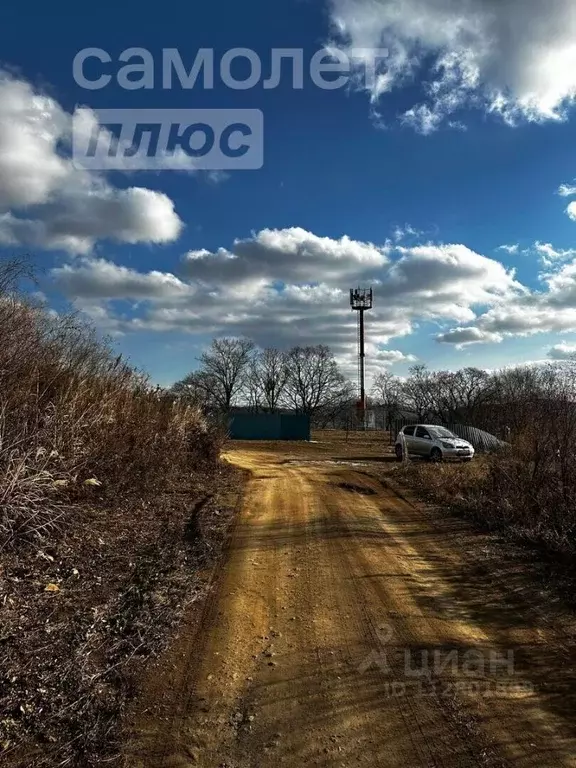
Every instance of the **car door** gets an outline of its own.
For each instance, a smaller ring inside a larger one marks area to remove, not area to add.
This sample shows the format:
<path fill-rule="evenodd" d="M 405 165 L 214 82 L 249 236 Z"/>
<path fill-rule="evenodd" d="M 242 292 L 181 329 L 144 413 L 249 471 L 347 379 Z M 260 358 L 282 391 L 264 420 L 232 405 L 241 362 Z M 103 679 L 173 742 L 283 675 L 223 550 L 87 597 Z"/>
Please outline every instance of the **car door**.
<path fill-rule="evenodd" d="M 412 437 L 414 449 L 413 450 L 415 454 L 422 456 L 429 456 L 432 448 L 432 438 L 429 432 L 423 426 L 418 426 L 415 431 L 414 439 Z"/>
<path fill-rule="evenodd" d="M 408 426 L 403 429 L 403 432 L 405 437 L 406 449 L 409 454 L 414 453 L 414 449 L 413 444 L 415 426 Z"/>

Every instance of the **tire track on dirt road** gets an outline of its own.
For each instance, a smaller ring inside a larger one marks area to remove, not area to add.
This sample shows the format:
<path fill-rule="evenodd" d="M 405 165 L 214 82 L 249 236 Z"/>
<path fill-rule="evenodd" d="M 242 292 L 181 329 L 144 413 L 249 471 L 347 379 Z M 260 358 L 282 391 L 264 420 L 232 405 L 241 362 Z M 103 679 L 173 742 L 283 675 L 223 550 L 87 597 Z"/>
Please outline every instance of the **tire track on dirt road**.
<path fill-rule="evenodd" d="M 569 666 L 553 627 L 536 625 L 528 605 L 501 586 L 472 582 L 457 540 L 433 525 L 422 511 L 376 480 L 340 465 L 284 460 L 282 453 L 258 449 L 233 451 L 227 458 L 251 473 L 243 508 L 230 545 L 229 554 L 199 636 L 181 637 L 155 670 L 155 680 L 147 695 L 165 697 L 163 719 L 144 703 L 132 724 L 124 759 L 129 768 L 267 768 L 271 766 L 378 766 L 396 768 L 491 766 L 576 766 L 576 731 L 574 719 L 574 665 Z M 162 665 L 178 683 L 168 690 L 162 690 Z M 514 664 L 502 664 L 502 656 L 511 651 Z M 500 660 L 494 669 L 486 661 Z"/>

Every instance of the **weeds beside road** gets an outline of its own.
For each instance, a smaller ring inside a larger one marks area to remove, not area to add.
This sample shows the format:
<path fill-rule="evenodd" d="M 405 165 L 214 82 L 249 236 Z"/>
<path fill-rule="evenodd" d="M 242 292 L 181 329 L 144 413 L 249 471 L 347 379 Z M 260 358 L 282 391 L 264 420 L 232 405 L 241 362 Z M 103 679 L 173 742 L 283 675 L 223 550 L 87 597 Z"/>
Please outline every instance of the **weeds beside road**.
<path fill-rule="evenodd" d="M 576 561 L 576 362 L 568 361 L 560 365 L 525 366 L 500 372 L 493 381 L 491 397 L 483 406 L 482 427 L 494 434 L 500 434 L 504 425 L 509 433 L 509 448 L 494 455 L 478 456 L 472 464 L 464 467 L 457 465 L 428 466 L 420 462 L 410 463 L 406 476 L 407 482 L 441 502 L 504 534 L 536 545 L 573 568 Z"/>
<path fill-rule="evenodd" d="M 92 766 L 115 763 L 119 716 L 133 690 L 143 661 L 161 648 L 185 607 L 205 594 L 211 571 L 221 551 L 242 485 L 240 475 L 219 460 L 222 437 L 208 427 L 200 413 L 149 385 L 145 378 L 96 338 L 91 328 L 74 316 L 56 316 L 17 291 L 18 281 L 26 275 L 22 262 L 0 264 L 0 716 L 0 756 L 4 765 L 37 768 L 44 766 Z"/>
<path fill-rule="evenodd" d="M 569 570 L 576 571 L 576 505 L 571 501 L 574 489 L 563 489 L 560 478 L 552 468 L 548 474 L 534 479 L 534 465 L 522 458 L 505 455 L 477 456 L 473 462 L 464 464 L 456 463 L 432 464 L 415 460 L 399 469 L 399 475 L 404 483 L 427 499 L 440 504 L 503 536 L 538 547 L 546 555 Z"/>

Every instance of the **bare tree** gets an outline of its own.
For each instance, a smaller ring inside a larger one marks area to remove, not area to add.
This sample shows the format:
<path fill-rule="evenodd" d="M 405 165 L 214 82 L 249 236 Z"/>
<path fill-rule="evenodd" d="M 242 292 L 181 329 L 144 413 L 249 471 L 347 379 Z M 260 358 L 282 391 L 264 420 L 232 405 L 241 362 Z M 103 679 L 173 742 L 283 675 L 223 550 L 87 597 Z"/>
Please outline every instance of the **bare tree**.
<path fill-rule="evenodd" d="M 468 367 L 455 372 L 443 371 L 433 374 L 432 381 L 431 411 L 442 420 L 448 422 L 454 422 L 458 421 L 475 424 L 481 407 L 489 398 L 492 390 L 490 375 L 485 371 L 472 367 Z"/>
<path fill-rule="evenodd" d="M 212 394 L 216 387 L 216 382 L 210 375 L 200 371 L 196 371 L 189 374 L 182 380 L 173 385 L 170 392 L 180 400 L 186 401 L 189 405 L 197 407 L 207 415 L 217 410 Z"/>
<path fill-rule="evenodd" d="M 295 347 L 287 354 L 287 377 L 285 395 L 285 400 L 296 412 L 306 414 L 317 419 L 330 419 L 334 412 L 350 401 L 353 396 L 353 387 L 340 372 L 330 348 L 322 345 L 305 347 Z"/>
<path fill-rule="evenodd" d="M 410 368 L 410 375 L 403 384 L 402 389 L 403 395 L 407 406 L 410 410 L 414 411 L 418 420 L 423 421 L 433 408 L 434 393 L 433 376 L 425 364 L 417 364 Z"/>
<path fill-rule="evenodd" d="M 244 378 L 244 382 L 241 396 L 242 404 L 248 408 L 253 413 L 259 413 L 265 410 L 263 402 L 262 391 L 254 371 L 254 360 L 251 360 L 249 367 Z"/>
<path fill-rule="evenodd" d="M 281 399 L 285 390 L 288 374 L 286 354 L 275 348 L 267 348 L 255 355 L 251 361 L 248 387 L 250 394 L 250 400 L 258 410 L 261 406 L 268 412 L 276 412 L 281 404 Z"/>
<path fill-rule="evenodd" d="M 235 399 L 245 384 L 254 346 L 253 342 L 247 339 L 223 338 L 213 340 L 210 347 L 201 357 L 200 384 L 206 387 L 210 387 L 210 393 L 212 400 L 221 411 L 228 412 L 233 404 Z"/>
<path fill-rule="evenodd" d="M 398 418 L 401 412 L 403 400 L 402 381 L 396 376 L 387 370 L 376 375 L 373 386 L 373 396 L 379 406 L 383 408 L 386 419 L 386 425 L 389 430 L 392 426 L 394 419 Z"/>

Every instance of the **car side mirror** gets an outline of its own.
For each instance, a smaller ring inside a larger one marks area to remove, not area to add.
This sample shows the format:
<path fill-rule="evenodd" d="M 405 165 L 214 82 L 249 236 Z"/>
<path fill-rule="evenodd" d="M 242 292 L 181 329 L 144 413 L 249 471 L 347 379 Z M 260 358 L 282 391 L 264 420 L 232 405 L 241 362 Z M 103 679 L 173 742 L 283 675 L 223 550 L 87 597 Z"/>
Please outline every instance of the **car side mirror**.
<path fill-rule="evenodd" d="M 432 439 L 430 435 L 426 435 L 425 434 L 424 439 L 430 440 Z"/>

